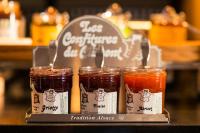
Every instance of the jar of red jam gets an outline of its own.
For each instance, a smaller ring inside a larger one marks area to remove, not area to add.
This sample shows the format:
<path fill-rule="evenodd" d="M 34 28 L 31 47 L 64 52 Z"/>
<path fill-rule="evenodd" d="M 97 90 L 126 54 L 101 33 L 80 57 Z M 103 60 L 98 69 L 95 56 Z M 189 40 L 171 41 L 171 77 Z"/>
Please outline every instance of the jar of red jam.
<path fill-rule="evenodd" d="M 123 75 L 124 79 L 124 84 L 126 91 L 126 112 L 129 113 L 154 114 L 159 114 L 163 113 L 164 105 L 165 92 L 166 80 L 166 71 L 161 68 L 126 68 Z"/>
<path fill-rule="evenodd" d="M 43 114 L 45 113 L 50 114 L 68 114 L 70 110 L 70 101 L 71 97 L 72 79 L 72 69 L 70 68 L 66 68 L 62 69 L 46 67 L 32 67 L 30 71 L 30 86 L 32 90 L 31 92 L 32 102 L 32 113 L 36 113 Z"/>
<path fill-rule="evenodd" d="M 81 113 L 83 114 L 87 113 L 104 114 L 116 114 L 118 109 L 118 101 L 120 85 L 120 69 L 118 68 L 114 68 L 106 67 L 99 69 L 101 68 L 87 67 L 81 67 L 79 71 L 79 81 L 81 93 Z"/>

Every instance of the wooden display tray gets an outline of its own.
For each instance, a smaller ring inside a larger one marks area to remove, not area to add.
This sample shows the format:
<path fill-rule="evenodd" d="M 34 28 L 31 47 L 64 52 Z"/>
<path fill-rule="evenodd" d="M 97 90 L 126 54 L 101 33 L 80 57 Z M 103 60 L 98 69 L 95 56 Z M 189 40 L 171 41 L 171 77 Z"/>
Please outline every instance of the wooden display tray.
<path fill-rule="evenodd" d="M 31 112 L 26 113 L 26 118 L 25 118 L 27 123 L 169 123 L 170 121 L 170 116 L 167 110 L 165 110 L 163 114 L 152 114 L 154 115 L 146 114 L 31 114 Z"/>

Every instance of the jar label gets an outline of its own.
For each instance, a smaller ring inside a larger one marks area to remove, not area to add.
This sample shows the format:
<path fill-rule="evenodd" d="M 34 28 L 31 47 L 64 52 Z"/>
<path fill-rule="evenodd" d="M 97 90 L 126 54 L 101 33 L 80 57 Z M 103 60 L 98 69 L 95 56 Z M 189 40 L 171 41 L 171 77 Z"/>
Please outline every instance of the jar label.
<path fill-rule="evenodd" d="M 116 114 L 117 112 L 117 92 L 108 92 L 110 93 L 105 92 L 103 88 L 98 88 L 100 89 L 93 91 L 95 92 L 86 92 L 84 88 L 82 86 L 81 88 L 81 113 L 90 113 L 107 114 Z"/>
<path fill-rule="evenodd" d="M 44 93 L 37 93 L 36 91 L 32 91 L 31 96 L 32 94 L 32 113 L 40 113 L 57 114 L 68 114 L 68 92 L 63 92 L 59 93 L 54 91 L 56 90 L 52 89 L 51 89 L 44 91 Z"/>
<path fill-rule="evenodd" d="M 126 112 L 129 113 L 133 113 L 150 114 L 161 114 L 162 112 L 162 92 L 154 93 L 152 93 L 148 90 L 150 89 L 144 89 L 138 92 L 139 93 L 132 93 L 127 84 L 126 86 Z"/>

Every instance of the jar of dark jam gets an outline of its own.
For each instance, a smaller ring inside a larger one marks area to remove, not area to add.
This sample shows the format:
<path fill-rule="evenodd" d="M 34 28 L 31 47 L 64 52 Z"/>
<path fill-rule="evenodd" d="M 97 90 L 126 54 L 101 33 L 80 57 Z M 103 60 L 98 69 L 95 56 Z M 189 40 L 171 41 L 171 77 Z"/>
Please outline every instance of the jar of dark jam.
<path fill-rule="evenodd" d="M 120 85 L 120 69 L 118 68 L 114 68 L 106 67 L 102 68 L 86 67 L 81 67 L 79 71 L 79 81 L 81 93 L 81 113 L 83 114 L 87 113 L 104 114 L 116 114 L 118 109 L 118 101 Z"/>
<path fill-rule="evenodd" d="M 32 67 L 30 71 L 30 86 L 32 90 L 31 94 L 32 100 L 32 113 L 36 113 L 43 114 L 41 113 L 54 114 L 68 114 L 70 110 L 71 93 L 72 83 L 72 69 L 70 68 L 66 68 L 62 69 L 46 67 Z"/>
<path fill-rule="evenodd" d="M 160 114 L 163 112 L 164 108 L 165 89 L 166 83 L 166 71 L 161 68 L 126 68 L 123 75 L 124 79 L 124 84 L 126 91 L 126 112 L 129 113 L 133 113 L 152 114 Z"/>

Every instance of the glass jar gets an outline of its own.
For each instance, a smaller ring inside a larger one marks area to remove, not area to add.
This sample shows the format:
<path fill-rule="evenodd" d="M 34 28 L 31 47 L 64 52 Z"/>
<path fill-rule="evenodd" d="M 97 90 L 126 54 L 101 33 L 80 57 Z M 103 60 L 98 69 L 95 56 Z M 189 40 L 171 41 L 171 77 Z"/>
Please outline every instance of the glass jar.
<path fill-rule="evenodd" d="M 108 20 L 114 24 L 114 25 L 118 27 L 122 34 L 125 38 L 130 38 L 132 36 L 133 32 L 133 30 L 129 27 L 128 22 L 131 18 L 132 15 L 130 11 L 123 12 L 122 6 L 117 3 L 113 3 L 113 4 L 109 6 L 105 12 L 98 14 L 99 16 Z"/>
<path fill-rule="evenodd" d="M 53 7 L 48 7 L 48 8 L 45 12 L 39 13 L 34 13 L 34 14 L 32 18 L 31 30 L 31 34 L 33 42 L 33 45 L 49 45 L 49 42 L 56 39 L 58 35 L 61 31 L 65 24 L 68 24 L 69 20 L 69 14 L 66 12 L 62 13 L 62 14 L 58 12 L 58 10 Z"/>
<path fill-rule="evenodd" d="M 30 71 L 30 86 L 32 90 L 31 94 L 32 100 L 32 113 L 37 113 L 60 114 L 68 114 L 70 111 L 71 90 L 72 86 L 72 69 L 70 68 L 59 69 L 55 68 L 53 69 L 49 67 L 32 67 Z"/>
<path fill-rule="evenodd" d="M 81 113 L 83 114 L 87 113 L 104 114 L 116 114 L 118 109 L 118 102 L 120 83 L 120 69 L 118 68 L 112 68 L 106 67 L 99 69 L 101 68 L 85 67 L 81 67 L 79 71 L 79 81 L 81 93 Z"/>
<path fill-rule="evenodd" d="M 159 114 L 163 113 L 164 107 L 165 90 L 166 82 L 166 71 L 161 68 L 127 68 L 124 70 L 124 74 L 123 76 L 124 80 L 124 84 L 126 91 L 126 112 L 129 113 L 133 113 L 152 114 Z"/>
<path fill-rule="evenodd" d="M 24 37 L 25 35 L 25 19 L 21 12 L 20 4 L 18 2 L 14 1 L 13 1 L 4 0 L 0 1 L 0 37 L 11 38 L 17 38 Z"/>
<path fill-rule="evenodd" d="M 161 12 L 162 13 L 157 13 L 151 14 L 150 19 L 152 23 L 152 26 L 149 31 L 149 38 L 152 44 L 161 45 L 165 44 L 166 45 L 175 44 L 179 42 L 183 42 L 187 40 L 188 32 L 187 25 L 188 25 L 186 21 L 186 16 L 184 12 L 177 13 L 175 9 L 174 8 L 170 6 L 166 6 Z"/>

